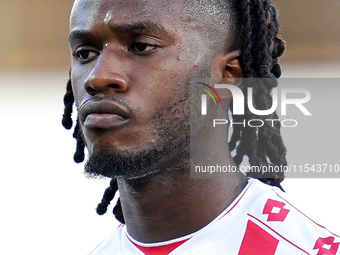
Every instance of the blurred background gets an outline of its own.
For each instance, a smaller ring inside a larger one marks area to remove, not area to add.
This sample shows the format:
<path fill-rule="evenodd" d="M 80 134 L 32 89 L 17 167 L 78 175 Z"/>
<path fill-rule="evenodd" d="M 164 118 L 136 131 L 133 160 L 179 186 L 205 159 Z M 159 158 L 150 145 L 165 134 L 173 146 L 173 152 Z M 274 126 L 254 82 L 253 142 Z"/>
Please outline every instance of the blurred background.
<path fill-rule="evenodd" d="M 68 75 L 70 60 L 67 43 L 69 14 L 73 0 L 0 0 L 0 126 L 1 136 L 0 159 L 0 192 L 1 196 L 0 231 L 2 238 L 0 248 L 0 254 L 86 254 L 114 230 L 117 223 L 110 212 L 101 217 L 96 215 L 95 208 L 101 197 L 104 190 L 109 184 L 109 180 L 88 180 L 83 176 L 83 164 L 75 165 L 72 158 L 75 146 L 71 132 L 63 129 L 60 123 L 63 109 L 62 99 Z M 279 6 L 282 29 L 281 33 L 287 44 L 287 51 L 281 61 L 284 77 L 340 77 L 340 0 L 301 0 L 297 1 L 273 0 Z M 339 208 L 340 178 L 330 179 L 286 179 L 283 185 L 289 195 L 293 197 L 296 205 L 322 221 L 333 232 L 340 233 Z M 326 113 L 323 124 L 311 126 L 309 131 L 316 137 L 325 137 L 316 143 L 313 135 L 307 140 L 300 141 L 301 133 L 293 135 L 283 134 L 288 150 L 288 160 L 293 161 L 301 152 L 320 157 L 321 162 L 324 154 L 332 153 L 338 159 L 340 134 L 327 126 L 332 124 L 338 113 L 336 108 L 333 112 L 334 116 Z M 340 95 L 335 94 L 334 98 L 339 99 Z M 326 96 L 321 93 L 318 97 Z"/>

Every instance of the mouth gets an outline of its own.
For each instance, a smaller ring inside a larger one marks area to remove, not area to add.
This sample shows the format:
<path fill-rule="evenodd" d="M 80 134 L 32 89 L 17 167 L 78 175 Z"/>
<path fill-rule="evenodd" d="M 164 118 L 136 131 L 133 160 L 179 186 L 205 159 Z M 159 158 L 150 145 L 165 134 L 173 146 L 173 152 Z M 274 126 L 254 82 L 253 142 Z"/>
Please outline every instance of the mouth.
<path fill-rule="evenodd" d="M 103 99 L 99 101 L 94 101 L 90 100 L 86 102 L 80 107 L 79 112 L 80 120 L 83 124 L 85 128 L 91 129 L 114 130 L 122 127 L 126 124 L 131 120 L 129 113 L 126 109 L 119 105 L 114 101 L 107 99 Z"/>

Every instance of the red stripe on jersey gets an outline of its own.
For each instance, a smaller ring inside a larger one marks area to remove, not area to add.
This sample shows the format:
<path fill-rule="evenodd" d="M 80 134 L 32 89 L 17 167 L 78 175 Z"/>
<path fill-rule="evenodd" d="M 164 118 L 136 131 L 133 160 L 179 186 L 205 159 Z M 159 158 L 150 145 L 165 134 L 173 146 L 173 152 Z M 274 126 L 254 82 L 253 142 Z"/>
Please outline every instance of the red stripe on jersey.
<path fill-rule="evenodd" d="M 276 234 L 289 243 L 300 250 L 308 255 L 310 255 L 310 254 L 301 248 L 290 241 L 286 238 L 281 235 L 276 231 L 272 228 L 270 227 L 266 224 L 257 218 L 249 214 L 246 214 L 249 216 L 261 223 L 261 224 L 265 226 Z"/>
<path fill-rule="evenodd" d="M 129 238 L 130 241 L 142 252 L 147 255 L 167 255 L 171 252 L 190 239 L 191 238 L 174 243 L 166 245 L 151 247 L 147 247 L 141 246 L 135 243 Z"/>
<path fill-rule="evenodd" d="M 279 241 L 274 237 L 257 225 L 251 221 L 249 220 L 247 224 L 247 227 L 245 235 L 242 242 L 240 250 L 238 254 L 239 255 L 274 255 Z"/>

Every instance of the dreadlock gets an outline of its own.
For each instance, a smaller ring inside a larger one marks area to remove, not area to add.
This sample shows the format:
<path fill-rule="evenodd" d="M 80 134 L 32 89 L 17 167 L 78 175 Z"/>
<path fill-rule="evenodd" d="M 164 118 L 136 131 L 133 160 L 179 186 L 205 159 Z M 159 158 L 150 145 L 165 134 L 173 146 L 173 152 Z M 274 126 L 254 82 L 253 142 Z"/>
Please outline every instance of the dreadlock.
<path fill-rule="evenodd" d="M 270 0 L 245 0 L 239 2 L 236 8 L 239 16 L 241 43 L 242 41 L 240 61 L 244 78 L 268 78 L 266 79 L 252 79 L 250 82 L 246 82 L 242 85 L 252 87 L 255 108 L 261 110 L 269 109 L 272 105 L 272 99 L 271 92 L 273 88 L 277 86 L 277 80 L 281 75 L 281 69 L 278 63 L 278 59 L 283 53 L 285 49 L 285 42 L 278 36 L 279 26 L 276 8 L 271 4 Z M 233 120 L 238 121 L 256 119 L 262 120 L 264 124 L 262 127 L 254 127 L 234 125 L 234 130 L 229 145 L 231 151 L 236 150 L 236 154 L 234 160 L 238 166 L 240 165 L 245 155 L 248 155 L 250 166 L 264 166 L 272 164 L 275 166 L 286 166 L 287 164 L 285 157 L 286 153 L 286 149 L 283 143 L 280 133 L 280 122 L 274 121 L 264 121 L 278 119 L 276 112 L 268 116 L 259 116 L 252 113 L 247 106 L 245 108 L 245 116 L 233 115 Z M 265 179 L 261 174 L 251 173 L 247 173 L 248 176 L 260 179 L 263 182 L 273 186 L 277 186 L 281 188 L 280 184 L 284 178 L 284 171 L 276 173 L 266 174 Z M 246 88 L 244 92 L 246 101 L 249 95 L 248 95 Z"/>
<path fill-rule="evenodd" d="M 240 58 L 241 66 L 244 78 L 269 78 L 267 79 L 257 79 L 256 85 L 246 82 L 245 86 L 252 87 L 254 100 L 254 107 L 259 110 L 269 109 L 272 105 L 272 98 L 271 94 L 272 88 L 277 86 L 277 79 L 281 74 L 281 69 L 278 63 L 278 58 L 282 55 L 285 50 L 285 42 L 278 36 L 279 24 L 276 7 L 272 5 L 270 0 L 232 0 L 237 18 L 241 45 L 241 54 Z M 286 166 L 287 164 L 285 157 L 286 153 L 286 149 L 283 143 L 280 133 L 280 122 L 274 121 L 270 122 L 263 120 L 264 124 L 261 128 L 235 125 L 229 144 L 230 151 L 236 150 L 236 154 L 234 160 L 238 166 L 243 160 L 244 156 L 248 156 L 250 165 L 255 166 L 273 165 Z M 71 129 L 73 123 L 71 118 L 74 100 L 71 82 L 70 78 L 66 87 L 66 93 L 64 97 L 64 112 L 62 120 L 62 125 L 67 129 Z M 97 208 L 97 213 L 101 215 L 105 214 L 108 206 L 113 199 L 118 189 L 117 179 L 112 178 L 110 185 L 105 191 L 102 199 Z M 76 151 L 74 155 L 74 161 L 77 163 L 83 162 L 84 156 L 85 142 L 82 135 L 79 123 L 79 118 L 77 122 L 73 135 L 77 142 Z M 266 120 L 270 119 L 273 120 L 279 118 L 275 112 L 268 116 L 261 116 L 255 115 L 245 106 L 245 113 L 242 117 L 238 115 L 233 115 L 233 120 L 238 121 L 255 119 Z M 284 173 L 280 172 L 264 178 L 260 175 L 248 175 L 270 185 L 279 187 L 284 178 Z M 124 223 L 124 219 L 119 197 L 117 203 L 113 210 L 113 213 L 119 222 Z M 248 97 L 247 90 L 244 91 L 246 102 Z"/>

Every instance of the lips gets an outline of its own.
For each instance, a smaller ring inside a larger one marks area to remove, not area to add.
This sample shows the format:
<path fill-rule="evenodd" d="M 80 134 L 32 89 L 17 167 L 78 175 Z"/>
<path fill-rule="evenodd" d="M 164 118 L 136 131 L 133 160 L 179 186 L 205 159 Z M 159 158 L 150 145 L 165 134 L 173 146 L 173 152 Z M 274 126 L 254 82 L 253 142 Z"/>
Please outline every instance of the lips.
<path fill-rule="evenodd" d="M 84 123 L 85 128 L 114 130 L 119 128 L 125 125 L 131 119 L 128 110 L 123 107 L 119 105 L 114 101 L 107 99 L 103 99 L 99 101 L 94 101 L 90 100 L 86 102 L 81 106 L 79 111 L 80 117 L 81 122 Z"/>

